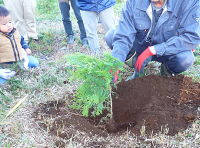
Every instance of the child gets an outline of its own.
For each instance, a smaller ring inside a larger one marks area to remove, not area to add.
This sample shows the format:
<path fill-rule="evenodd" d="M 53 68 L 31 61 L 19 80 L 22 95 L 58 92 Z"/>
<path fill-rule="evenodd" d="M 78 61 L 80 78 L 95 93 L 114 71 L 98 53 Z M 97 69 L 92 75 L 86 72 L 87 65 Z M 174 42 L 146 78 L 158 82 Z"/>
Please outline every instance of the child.
<path fill-rule="evenodd" d="M 28 45 L 24 40 L 23 36 L 20 35 L 18 31 L 14 28 L 13 29 L 13 25 L 11 21 L 11 15 L 9 11 L 5 8 L 1 6 L 0 7 L 0 86 L 13 76 L 15 75 L 15 72 L 4 68 L 9 68 L 12 64 L 17 63 L 17 62 L 22 64 L 21 65 L 20 67 L 24 69 L 28 69 L 30 67 L 38 67 L 39 63 L 38 59 L 32 56 L 30 56 L 31 52 Z"/>

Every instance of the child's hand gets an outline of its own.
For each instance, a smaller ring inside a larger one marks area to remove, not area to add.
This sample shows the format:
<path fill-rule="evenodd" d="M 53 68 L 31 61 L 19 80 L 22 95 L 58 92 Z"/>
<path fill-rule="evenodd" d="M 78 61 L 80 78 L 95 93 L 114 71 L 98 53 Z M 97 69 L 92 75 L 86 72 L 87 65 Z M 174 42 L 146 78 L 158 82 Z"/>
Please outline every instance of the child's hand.
<path fill-rule="evenodd" d="M 28 47 L 25 51 L 27 55 L 31 55 L 31 51 Z"/>

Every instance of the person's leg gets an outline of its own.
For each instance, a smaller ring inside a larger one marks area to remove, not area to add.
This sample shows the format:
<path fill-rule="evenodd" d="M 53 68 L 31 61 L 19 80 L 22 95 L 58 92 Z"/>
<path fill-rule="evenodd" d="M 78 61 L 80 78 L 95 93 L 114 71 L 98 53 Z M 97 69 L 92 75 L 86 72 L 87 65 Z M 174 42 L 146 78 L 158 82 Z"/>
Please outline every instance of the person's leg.
<path fill-rule="evenodd" d="M 175 55 L 162 57 L 156 58 L 158 57 L 154 56 L 152 57 L 152 61 L 155 61 L 162 62 L 163 66 L 167 69 L 174 74 L 178 74 L 183 72 L 189 69 L 192 65 L 194 61 L 194 56 L 192 52 L 193 51 L 185 51 L 181 52 Z"/>
<path fill-rule="evenodd" d="M 58 0 L 60 9 L 62 15 L 62 19 L 65 31 L 67 34 L 67 36 L 71 35 L 75 35 L 74 34 L 72 30 L 72 24 L 70 18 L 70 6 L 68 0 L 62 1 L 64 0 Z"/>
<path fill-rule="evenodd" d="M 108 8 L 100 12 L 100 18 L 102 26 L 105 32 L 105 34 L 111 29 L 115 29 L 116 27 L 115 28 L 115 23 L 114 12 L 113 7 L 109 7 L 111 8 Z"/>
<path fill-rule="evenodd" d="M 100 52 L 99 39 L 98 41 L 97 30 L 97 14 L 96 12 L 88 11 L 84 11 L 80 10 L 81 14 L 84 24 L 87 36 L 87 37 L 91 51 L 92 51 L 92 54 L 98 54 Z"/>
<path fill-rule="evenodd" d="M 29 68 L 33 68 L 38 67 L 39 63 L 38 59 L 32 56 L 27 55 L 27 56 L 29 60 L 28 66 Z"/>
<path fill-rule="evenodd" d="M 113 36 L 116 29 L 111 29 L 108 31 L 107 32 L 105 35 L 105 40 L 108 46 L 112 51 L 113 47 L 112 45 L 113 41 Z"/>
<path fill-rule="evenodd" d="M 75 38 L 74 37 L 74 33 L 72 29 L 72 23 L 70 19 L 70 9 L 69 0 L 58 0 L 59 4 L 59 6 L 62 16 L 63 25 L 66 33 L 68 37 L 68 44 L 70 44 L 74 43 Z"/>
<path fill-rule="evenodd" d="M 9 10 L 12 16 L 12 21 L 15 28 L 17 28 L 17 29 L 22 36 L 24 37 L 25 41 L 28 41 L 28 37 L 27 32 L 25 28 L 25 23 L 23 15 L 24 15 L 23 9 L 22 0 L 4 0 L 5 7 Z"/>
<path fill-rule="evenodd" d="M 74 13 L 78 22 L 76 23 L 78 23 L 81 34 L 80 35 L 81 40 L 84 40 L 82 39 L 86 38 L 86 33 L 82 18 L 80 12 L 80 11 L 77 6 L 76 4 L 76 0 L 69 0 L 71 1 L 71 5 L 74 11 Z"/>
<path fill-rule="evenodd" d="M 24 14 L 23 12 L 25 22 L 26 24 L 26 29 L 28 36 L 29 37 L 33 39 L 38 39 L 38 34 L 36 30 L 36 26 L 35 13 L 36 4 L 36 0 L 23 0 L 23 8 Z"/>

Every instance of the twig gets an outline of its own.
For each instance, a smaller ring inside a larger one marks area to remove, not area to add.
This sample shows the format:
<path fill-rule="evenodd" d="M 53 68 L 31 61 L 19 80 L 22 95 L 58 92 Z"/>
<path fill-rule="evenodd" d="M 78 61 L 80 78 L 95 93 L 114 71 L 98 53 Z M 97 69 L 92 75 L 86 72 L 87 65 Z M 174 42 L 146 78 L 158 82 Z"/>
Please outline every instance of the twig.
<path fill-rule="evenodd" d="M 111 90 L 111 85 L 109 85 L 109 92 L 111 105 L 111 120 L 113 117 L 112 107 L 113 109 L 112 105 L 112 101 Z"/>
<path fill-rule="evenodd" d="M 8 113 L 0 122 L 1 122 L 5 119 L 11 114 L 15 111 L 16 111 L 17 107 L 25 100 L 28 95 L 28 93 L 24 98 L 19 101 Z"/>
<path fill-rule="evenodd" d="M 197 94 L 187 90 L 182 89 L 180 90 L 187 92 L 185 93 L 190 93 L 197 96 L 199 95 Z"/>
<path fill-rule="evenodd" d="M 169 98 L 173 100 L 176 100 L 174 98 L 167 96 L 167 98 Z"/>
<path fill-rule="evenodd" d="M 74 113 L 68 111 L 68 113 L 80 116 L 84 117 L 82 116 L 84 115 Z"/>

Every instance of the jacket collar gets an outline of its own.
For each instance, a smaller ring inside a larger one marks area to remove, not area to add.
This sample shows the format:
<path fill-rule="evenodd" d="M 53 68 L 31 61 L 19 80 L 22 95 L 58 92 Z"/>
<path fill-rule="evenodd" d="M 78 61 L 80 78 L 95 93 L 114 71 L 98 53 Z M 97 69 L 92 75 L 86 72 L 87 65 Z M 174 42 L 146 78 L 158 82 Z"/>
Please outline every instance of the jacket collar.
<path fill-rule="evenodd" d="M 137 9 L 139 9 L 143 11 L 146 11 L 148 8 L 151 2 L 150 0 L 142 0 L 138 1 L 137 5 Z M 173 6 L 175 2 L 173 1 L 175 0 L 167 0 L 167 11 L 173 11 Z"/>
<path fill-rule="evenodd" d="M 0 32 L 3 36 L 8 37 L 12 37 L 13 33 L 14 34 L 16 30 L 16 28 L 12 28 L 14 29 L 8 34 L 5 33 L 1 31 Z"/>

